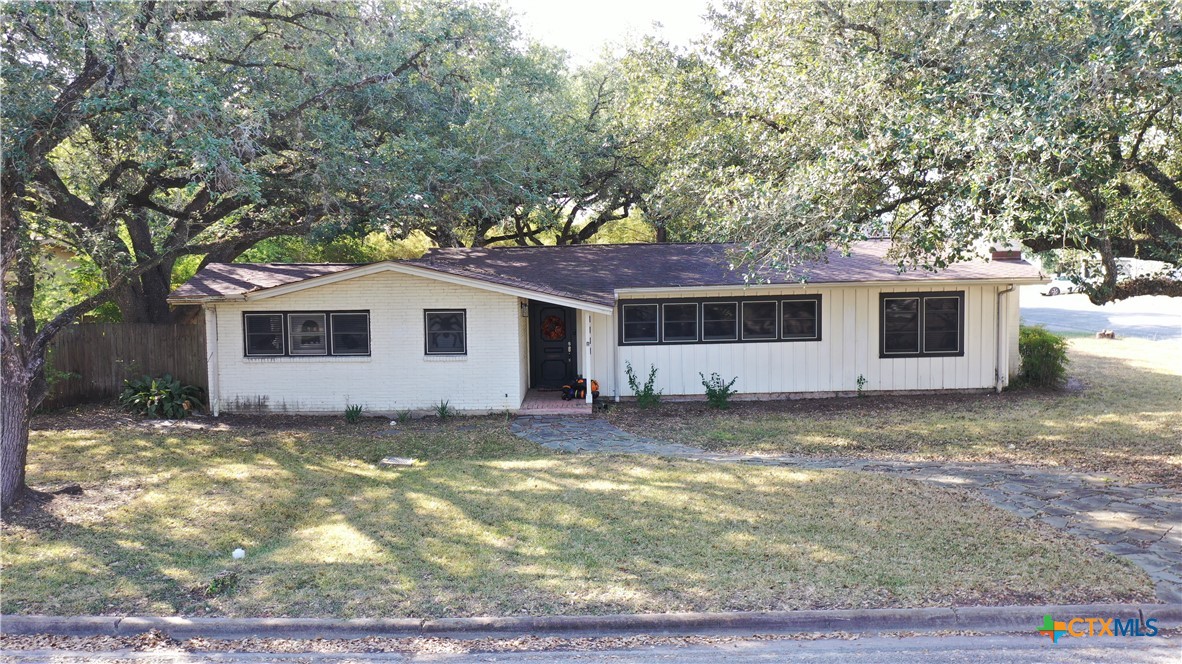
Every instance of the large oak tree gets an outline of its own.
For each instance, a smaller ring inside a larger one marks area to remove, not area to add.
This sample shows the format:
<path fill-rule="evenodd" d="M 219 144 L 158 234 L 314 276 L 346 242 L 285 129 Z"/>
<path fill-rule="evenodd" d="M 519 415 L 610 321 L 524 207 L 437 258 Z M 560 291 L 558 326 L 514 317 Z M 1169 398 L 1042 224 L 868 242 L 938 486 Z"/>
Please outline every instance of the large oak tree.
<path fill-rule="evenodd" d="M 435 102 L 472 88 L 474 63 L 523 57 L 510 21 L 489 7 L 450 2 L 162 2 L 4 3 L 0 59 L 3 72 L 3 177 L 0 187 L 0 268 L 4 287 L 0 299 L 3 392 L 0 399 L 0 505 L 8 508 L 23 492 L 29 416 L 45 396 L 45 352 L 60 329 L 107 301 L 119 304 L 125 320 L 164 321 L 170 316 L 164 301 L 176 259 L 191 254 L 208 261 L 232 259 L 261 238 L 319 230 L 328 233 L 391 220 L 416 193 L 418 150 L 431 143 L 421 136 L 424 114 L 440 112 Z M 34 318 L 40 256 L 47 248 L 64 246 L 96 264 L 103 274 L 101 288 L 44 322 Z"/>
<path fill-rule="evenodd" d="M 711 131 L 665 171 L 658 190 L 677 193 L 671 200 L 702 202 L 678 208 L 682 221 L 710 236 L 758 242 L 757 255 L 775 260 L 868 236 L 888 235 L 898 241 L 900 265 L 940 267 L 963 258 L 982 242 L 1018 238 L 1029 249 L 1076 248 L 1096 257 L 1102 278 L 1087 285 L 1095 303 L 1143 293 L 1182 295 L 1182 283 L 1152 277 L 1118 283 L 1115 258 L 1125 256 L 1182 263 L 1182 218 L 1182 5 L 1167 1 L 1033 2 L 806 2 L 753 0 L 730 3 L 713 15 L 715 37 L 692 52 L 671 55 L 677 70 L 691 73 L 657 111 L 680 136 L 687 120 L 699 119 Z"/>

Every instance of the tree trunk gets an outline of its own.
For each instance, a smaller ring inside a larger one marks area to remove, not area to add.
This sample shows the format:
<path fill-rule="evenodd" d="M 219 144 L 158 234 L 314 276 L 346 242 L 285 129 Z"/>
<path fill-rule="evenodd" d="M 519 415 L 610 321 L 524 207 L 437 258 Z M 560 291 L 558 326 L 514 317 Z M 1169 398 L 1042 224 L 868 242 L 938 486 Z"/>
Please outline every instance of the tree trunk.
<path fill-rule="evenodd" d="M 33 376 L 19 359 L 19 354 L 5 340 L 2 365 L 4 376 L 2 393 L 0 393 L 0 509 L 6 510 L 25 494 L 25 464 L 28 446 L 29 420 L 29 394 Z"/>

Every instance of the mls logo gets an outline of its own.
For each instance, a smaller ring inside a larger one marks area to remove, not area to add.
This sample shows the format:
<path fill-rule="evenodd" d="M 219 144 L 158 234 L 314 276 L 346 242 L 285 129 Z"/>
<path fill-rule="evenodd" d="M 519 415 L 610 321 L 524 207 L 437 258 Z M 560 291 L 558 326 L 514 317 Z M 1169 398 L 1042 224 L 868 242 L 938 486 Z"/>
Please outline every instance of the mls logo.
<path fill-rule="evenodd" d="M 1039 634 L 1052 638 L 1053 643 L 1057 643 L 1058 639 L 1067 634 L 1067 624 L 1063 621 L 1054 621 L 1051 614 L 1044 615 L 1044 622 L 1042 628 L 1038 630 Z"/>

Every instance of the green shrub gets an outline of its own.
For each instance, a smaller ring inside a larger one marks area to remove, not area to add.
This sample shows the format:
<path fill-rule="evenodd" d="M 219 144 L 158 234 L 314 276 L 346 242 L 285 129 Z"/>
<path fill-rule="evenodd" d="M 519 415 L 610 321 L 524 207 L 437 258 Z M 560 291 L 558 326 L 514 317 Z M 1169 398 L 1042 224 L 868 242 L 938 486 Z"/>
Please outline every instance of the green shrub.
<path fill-rule="evenodd" d="M 445 400 L 441 400 L 439 404 L 434 409 L 437 416 L 442 420 L 446 420 L 454 416 L 456 413 L 455 409 L 451 407 L 449 401 Z"/>
<path fill-rule="evenodd" d="M 1066 375 L 1066 366 L 1069 362 L 1066 339 L 1047 330 L 1041 326 L 1021 326 L 1019 334 L 1019 351 L 1022 362 L 1020 382 L 1027 385 L 1042 387 L 1058 387 L 1064 384 Z"/>
<path fill-rule="evenodd" d="M 349 423 L 357 423 L 362 416 L 363 406 L 359 405 L 347 405 L 344 413 L 346 421 Z"/>
<path fill-rule="evenodd" d="M 635 396 L 638 406 L 642 408 L 649 408 L 659 404 L 661 396 L 661 391 L 655 389 L 655 377 L 658 371 L 656 367 L 651 364 L 647 380 L 643 386 L 641 386 L 630 362 L 626 361 L 626 373 L 629 386 Z"/>
<path fill-rule="evenodd" d="M 231 593 L 238 588 L 240 579 L 236 572 L 229 570 L 223 570 L 214 576 L 202 591 L 205 597 L 211 598 Z"/>
<path fill-rule="evenodd" d="M 707 399 L 710 405 L 719 409 L 725 409 L 729 408 L 729 401 L 731 396 L 738 391 L 731 389 L 737 380 L 737 376 L 733 378 L 729 383 L 724 383 L 721 377 L 718 373 L 712 373 L 711 377 L 707 379 L 702 372 L 699 372 L 706 394 Z"/>
<path fill-rule="evenodd" d="M 168 373 L 158 378 L 144 376 L 138 379 L 126 380 L 119 401 L 122 406 L 138 414 L 153 418 L 178 419 L 187 417 L 193 410 L 204 407 L 202 388 L 191 385 L 183 385 Z"/>

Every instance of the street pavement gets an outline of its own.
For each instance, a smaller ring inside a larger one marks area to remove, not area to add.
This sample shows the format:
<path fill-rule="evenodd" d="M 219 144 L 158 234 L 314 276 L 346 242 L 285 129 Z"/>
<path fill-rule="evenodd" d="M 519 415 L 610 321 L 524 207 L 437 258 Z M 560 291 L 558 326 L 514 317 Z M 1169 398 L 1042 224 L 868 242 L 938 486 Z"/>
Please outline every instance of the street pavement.
<path fill-rule="evenodd" d="M 1154 340 L 1182 340 L 1182 299 L 1162 296 L 1141 296 L 1099 306 L 1092 304 L 1084 294 L 1064 294 L 1056 296 L 1045 296 L 1038 293 L 1042 286 L 1024 286 L 1020 290 L 1021 318 L 1023 323 L 1029 325 L 1042 325 L 1054 332 L 1091 334 L 1106 329 L 1115 331 L 1118 336 L 1136 337 Z"/>
<path fill-rule="evenodd" d="M 887 636 L 807 641 L 791 640 L 742 640 L 707 646 L 664 646 L 622 650 L 508 652 L 453 654 L 415 654 L 383 653 L 361 654 L 329 653 L 276 654 L 167 651 L 131 652 L 0 651 L 0 661 L 23 664 L 35 662 L 78 663 L 82 662 L 175 663 L 207 662 L 234 664 L 317 662 L 345 663 L 402 662 L 450 664 L 629 664 L 634 663 L 691 664 L 783 662 L 801 662 L 811 664 L 885 664 L 890 663 L 929 664 L 948 662 L 968 664 L 993 664 L 1001 661 L 1011 664 L 1075 664 L 1119 661 L 1123 664 L 1178 663 L 1182 657 L 1178 637 L 1126 637 L 1066 638 L 1053 645 L 1046 637 L 1031 635 L 994 635 L 990 636 L 923 636 L 902 638 Z"/>

